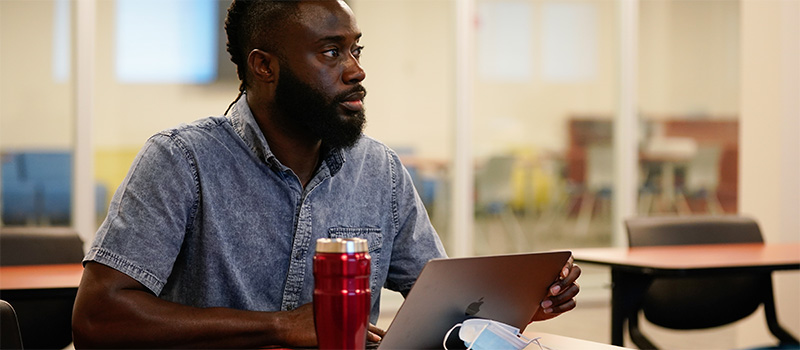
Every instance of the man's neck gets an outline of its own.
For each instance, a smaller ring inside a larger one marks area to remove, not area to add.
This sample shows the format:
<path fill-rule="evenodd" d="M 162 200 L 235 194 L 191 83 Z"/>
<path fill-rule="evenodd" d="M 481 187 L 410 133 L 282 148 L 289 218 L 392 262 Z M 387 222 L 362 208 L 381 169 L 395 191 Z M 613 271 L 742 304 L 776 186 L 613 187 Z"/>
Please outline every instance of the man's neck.
<path fill-rule="evenodd" d="M 283 134 L 274 135 L 270 136 L 262 127 L 262 129 L 272 152 L 279 161 L 291 169 L 298 177 L 303 187 L 308 184 L 319 166 L 320 154 L 320 140 L 315 143 L 309 143 L 290 138 L 286 138 Z"/>
<path fill-rule="evenodd" d="M 275 113 L 276 112 L 257 107 L 248 99 L 252 113 L 268 144 L 271 151 L 280 162 L 290 168 L 298 177 L 303 187 L 308 184 L 319 166 L 321 154 L 321 140 L 310 137 L 297 130 L 291 130 L 276 122 Z"/>

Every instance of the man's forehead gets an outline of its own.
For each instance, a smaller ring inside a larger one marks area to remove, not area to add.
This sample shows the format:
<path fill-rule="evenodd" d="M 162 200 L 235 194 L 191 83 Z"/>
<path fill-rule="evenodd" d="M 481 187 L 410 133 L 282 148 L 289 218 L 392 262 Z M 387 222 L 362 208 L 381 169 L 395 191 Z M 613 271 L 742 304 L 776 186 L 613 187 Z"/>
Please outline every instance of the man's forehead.
<path fill-rule="evenodd" d="M 316 36 L 320 39 L 327 37 L 340 36 L 351 36 L 360 37 L 360 31 L 356 23 L 355 17 L 347 4 L 342 1 L 318 1 L 301 1 L 298 5 L 298 11 L 296 19 L 298 25 L 305 28 L 311 36 Z"/>

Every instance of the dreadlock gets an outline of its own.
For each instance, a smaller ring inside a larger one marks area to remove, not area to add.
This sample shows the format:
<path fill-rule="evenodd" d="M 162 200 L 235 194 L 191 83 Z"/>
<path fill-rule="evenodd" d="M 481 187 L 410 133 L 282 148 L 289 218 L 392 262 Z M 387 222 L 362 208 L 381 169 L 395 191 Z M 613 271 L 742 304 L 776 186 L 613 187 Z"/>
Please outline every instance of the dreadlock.
<path fill-rule="evenodd" d="M 229 106 L 225 113 L 240 99 L 249 85 L 247 61 L 247 57 L 252 50 L 257 48 L 266 51 L 281 54 L 276 42 L 288 19 L 297 14 L 297 1 L 283 0 L 274 1 L 266 0 L 233 0 L 228 10 L 225 22 L 225 28 L 227 35 L 227 41 L 226 48 L 231 60 L 237 66 L 237 74 L 240 81 L 238 96 Z"/>

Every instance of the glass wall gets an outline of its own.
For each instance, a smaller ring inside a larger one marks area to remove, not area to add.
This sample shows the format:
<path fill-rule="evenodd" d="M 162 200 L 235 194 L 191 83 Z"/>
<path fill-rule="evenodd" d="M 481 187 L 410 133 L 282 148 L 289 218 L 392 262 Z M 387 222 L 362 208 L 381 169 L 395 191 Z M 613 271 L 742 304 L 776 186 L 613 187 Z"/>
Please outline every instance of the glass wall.
<path fill-rule="evenodd" d="M 619 54 L 617 4 L 609 1 L 487 1 L 477 2 L 477 20 L 475 80 L 475 129 L 473 138 L 475 154 L 475 251 L 479 254 L 531 251 L 568 247 L 609 245 L 611 240 L 612 162 L 612 125 L 616 110 Z"/>
<path fill-rule="evenodd" d="M 613 154 L 614 123 L 618 114 L 619 84 L 619 3 L 606 1 L 486 1 L 477 1 L 474 146 L 475 154 L 475 252 L 479 254 L 570 247 L 611 245 L 613 226 L 611 211 L 615 200 Z M 639 154 L 636 215 L 735 213 L 737 203 L 739 8 L 738 1 L 678 1 L 658 0 L 639 2 L 638 58 Z"/>
<path fill-rule="evenodd" d="M 640 147 L 641 181 L 638 211 L 642 215 L 676 214 L 687 215 L 702 213 L 720 214 L 736 212 L 738 195 L 739 93 L 740 43 L 739 38 L 740 6 L 738 1 L 665 1 L 641 1 L 640 10 L 639 92 L 641 111 L 641 140 Z"/>
<path fill-rule="evenodd" d="M 70 226 L 72 221 L 73 175 L 75 109 L 73 33 L 73 3 L 69 1 L 37 1 L 5 0 L 0 2 L 0 93 L 0 160 L 2 207 L 2 226 Z"/>

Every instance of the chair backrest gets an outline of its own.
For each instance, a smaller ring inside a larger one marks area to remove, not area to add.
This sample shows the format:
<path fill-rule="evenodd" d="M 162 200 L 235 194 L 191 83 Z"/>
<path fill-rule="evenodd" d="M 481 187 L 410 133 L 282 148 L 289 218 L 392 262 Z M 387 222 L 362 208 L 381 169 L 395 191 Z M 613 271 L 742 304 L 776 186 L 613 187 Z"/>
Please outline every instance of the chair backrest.
<path fill-rule="evenodd" d="M 666 216 L 631 218 L 625 221 L 628 235 L 629 247 L 643 246 L 683 245 L 696 244 L 737 243 L 762 243 L 763 239 L 757 222 L 750 218 L 740 216 L 723 215 L 719 216 Z"/>
<path fill-rule="evenodd" d="M 752 314 L 765 299 L 762 286 L 766 283 L 771 283 L 770 274 L 754 274 L 661 278 L 654 280 L 646 292 L 642 307 L 645 317 L 651 322 L 660 326 L 675 329 L 701 329 L 725 325 L 739 320 Z M 625 222 L 631 247 L 649 246 L 730 243 L 764 243 L 758 224 L 753 219 L 739 216 L 680 216 L 678 217 L 648 217 L 629 219 Z M 676 312 L 677 305 L 686 312 Z"/>
<path fill-rule="evenodd" d="M 82 240 L 73 229 L 61 227 L 1 227 L 0 232 L 0 266 L 48 264 L 80 263 L 84 257 Z"/>
<path fill-rule="evenodd" d="M 587 161 L 586 174 L 586 186 L 590 191 L 611 190 L 613 183 L 613 151 L 611 145 L 589 145 L 587 149 L 586 157 Z"/>
<path fill-rule="evenodd" d="M 512 185 L 512 174 L 516 160 L 513 156 L 505 155 L 498 155 L 490 157 L 484 167 L 475 174 L 476 188 L 476 206 L 480 209 L 489 209 L 495 206 L 504 206 L 510 203 L 513 197 L 514 193 Z"/>
<path fill-rule="evenodd" d="M 722 151 L 719 146 L 702 146 L 697 148 L 697 153 L 690 160 L 687 168 L 686 181 L 685 185 L 688 190 L 693 191 L 703 190 L 714 191 L 717 189 L 719 182 L 719 167 Z"/>
<path fill-rule="evenodd" d="M 7 302 L 3 300 L 0 300 L 0 349 L 22 349 L 23 347 L 19 326 L 16 313 L 13 307 Z"/>

